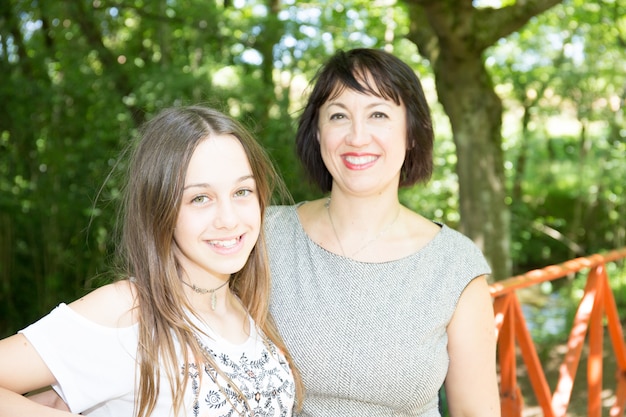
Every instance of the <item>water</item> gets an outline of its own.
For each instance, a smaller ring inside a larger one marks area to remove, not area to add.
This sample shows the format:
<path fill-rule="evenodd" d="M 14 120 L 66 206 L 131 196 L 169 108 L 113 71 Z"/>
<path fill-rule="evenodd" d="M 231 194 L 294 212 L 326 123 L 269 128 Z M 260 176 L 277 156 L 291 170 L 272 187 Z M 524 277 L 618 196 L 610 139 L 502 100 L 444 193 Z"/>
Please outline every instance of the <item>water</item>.
<path fill-rule="evenodd" d="M 568 334 L 570 322 L 572 316 L 571 312 L 574 308 L 571 301 L 558 292 L 551 292 L 547 293 L 538 288 L 529 288 L 524 295 L 518 294 L 520 298 L 522 311 L 526 321 L 529 330 L 534 340 L 538 341 L 542 339 L 559 337 Z"/>

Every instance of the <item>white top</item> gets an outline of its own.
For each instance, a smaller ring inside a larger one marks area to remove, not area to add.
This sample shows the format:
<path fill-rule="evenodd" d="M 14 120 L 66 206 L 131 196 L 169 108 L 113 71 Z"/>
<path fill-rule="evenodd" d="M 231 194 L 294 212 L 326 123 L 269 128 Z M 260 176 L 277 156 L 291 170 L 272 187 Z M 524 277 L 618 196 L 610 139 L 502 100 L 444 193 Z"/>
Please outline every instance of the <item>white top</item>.
<path fill-rule="evenodd" d="M 65 304 L 61 304 L 48 315 L 21 331 L 31 342 L 58 381 L 53 386 L 74 413 L 92 416 L 124 417 L 133 416 L 137 366 L 138 325 L 119 328 L 104 327 L 81 316 Z M 201 336 L 200 340 L 222 370 L 236 383 L 257 416 L 291 416 L 295 393 L 293 377 L 284 356 L 270 341 L 269 349 L 251 318 L 250 336 L 243 344 L 233 344 L 222 338 L 205 326 L 199 325 L 212 337 Z M 184 367 L 181 360 L 181 371 L 190 373 L 182 416 L 237 416 L 232 407 L 213 381 L 207 369 L 194 363 Z M 174 416 L 169 383 L 166 376 L 162 374 L 160 393 L 153 416 Z M 225 388 L 230 400 L 242 414 L 247 416 L 243 402 L 237 399 L 234 391 Z M 220 386 L 227 386 L 222 379 Z M 200 386 L 200 372 L 203 378 Z"/>

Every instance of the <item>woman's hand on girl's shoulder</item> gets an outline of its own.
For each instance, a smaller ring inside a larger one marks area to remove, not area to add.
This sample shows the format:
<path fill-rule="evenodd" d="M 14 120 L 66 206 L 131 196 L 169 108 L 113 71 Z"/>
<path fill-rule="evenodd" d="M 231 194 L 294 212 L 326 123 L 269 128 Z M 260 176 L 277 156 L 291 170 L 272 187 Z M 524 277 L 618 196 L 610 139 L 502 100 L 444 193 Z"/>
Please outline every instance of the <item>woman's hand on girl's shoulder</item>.
<path fill-rule="evenodd" d="M 52 408 L 65 411 L 70 411 L 68 406 L 58 394 L 50 387 L 45 388 L 47 389 L 40 390 L 37 392 L 28 394 L 27 398 L 30 400 L 42 405 Z"/>
<path fill-rule="evenodd" d="M 137 323 L 136 300 L 136 293 L 134 285 L 130 280 L 124 280 L 103 286 L 87 294 L 83 297 L 69 304 L 69 307 L 82 316 L 93 322 L 106 327 L 118 328 L 131 326 Z"/>

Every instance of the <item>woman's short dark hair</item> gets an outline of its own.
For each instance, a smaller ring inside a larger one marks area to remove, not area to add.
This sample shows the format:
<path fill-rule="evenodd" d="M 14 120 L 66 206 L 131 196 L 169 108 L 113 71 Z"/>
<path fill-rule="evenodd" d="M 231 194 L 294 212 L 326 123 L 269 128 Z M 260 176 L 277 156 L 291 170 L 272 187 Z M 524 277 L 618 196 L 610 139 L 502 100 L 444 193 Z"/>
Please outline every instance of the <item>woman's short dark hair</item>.
<path fill-rule="evenodd" d="M 296 137 L 296 152 L 310 178 L 325 193 L 330 191 L 332 186 L 332 177 L 322 160 L 318 135 L 319 110 L 324 103 L 340 94 L 347 88 L 363 94 L 368 94 L 394 101 L 398 105 L 402 103 L 406 107 L 407 141 L 407 150 L 401 172 L 399 187 L 407 187 L 430 179 L 433 168 L 433 130 L 429 107 L 420 82 L 414 71 L 403 61 L 391 54 L 382 50 L 363 48 L 359 48 L 346 51 L 339 51 L 322 66 L 312 80 L 313 88 L 299 121 Z"/>

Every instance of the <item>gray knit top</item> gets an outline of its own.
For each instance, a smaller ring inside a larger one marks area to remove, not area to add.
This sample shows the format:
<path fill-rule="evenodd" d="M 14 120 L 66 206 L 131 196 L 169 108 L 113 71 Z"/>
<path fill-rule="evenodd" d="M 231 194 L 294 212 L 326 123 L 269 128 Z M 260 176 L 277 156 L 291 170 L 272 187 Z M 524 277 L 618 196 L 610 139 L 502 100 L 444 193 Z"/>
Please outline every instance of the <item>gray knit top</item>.
<path fill-rule="evenodd" d="M 283 338 L 303 376 L 306 394 L 302 416 L 325 417 L 340 417 L 411 416 L 438 417 L 438 391 L 445 379 L 448 367 L 446 327 L 451 319 L 462 291 L 473 278 L 491 271 L 479 249 L 468 238 L 444 225 L 434 239 L 422 249 L 409 256 L 395 261 L 379 263 L 364 263 L 336 255 L 319 246 L 307 236 L 300 223 L 295 206 L 275 206 L 268 209 L 266 220 L 267 241 L 273 281 L 271 303 L 271 311 Z"/>

